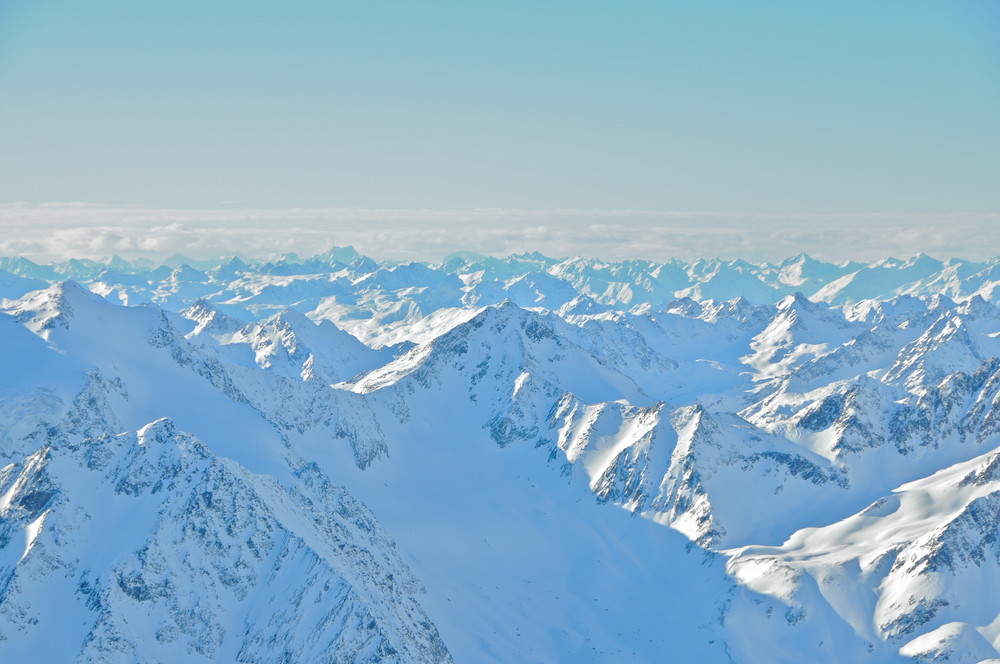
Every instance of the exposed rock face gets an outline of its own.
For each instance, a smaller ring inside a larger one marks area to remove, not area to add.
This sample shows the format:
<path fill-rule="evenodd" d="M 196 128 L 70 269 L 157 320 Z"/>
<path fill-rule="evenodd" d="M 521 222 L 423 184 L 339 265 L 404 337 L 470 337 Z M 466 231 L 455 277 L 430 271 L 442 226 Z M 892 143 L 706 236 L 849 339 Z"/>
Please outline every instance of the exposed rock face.
<path fill-rule="evenodd" d="M 6 368 L 0 375 L 0 656 L 11 661 L 237 661 L 241 662 L 662 661 L 746 662 L 981 661 L 1000 657 L 1000 600 L 984 589 L 1000 587 L 1000 311 L 991 302 L 995 262 L 961 269 L 926 258 L 834 267 L 801 256 L 776 266 L 716 261 L 608 264 L 581 259 L 455 257 L 441 265 L 381 265 L 347 250 L 302 261 L 142 270 L 85 263 L 70 265 L 80 283 L 62 282 L 6 299 L 0 325 Z M 9 288 L 36 288 L 66 272 L 7 260 Z"/>

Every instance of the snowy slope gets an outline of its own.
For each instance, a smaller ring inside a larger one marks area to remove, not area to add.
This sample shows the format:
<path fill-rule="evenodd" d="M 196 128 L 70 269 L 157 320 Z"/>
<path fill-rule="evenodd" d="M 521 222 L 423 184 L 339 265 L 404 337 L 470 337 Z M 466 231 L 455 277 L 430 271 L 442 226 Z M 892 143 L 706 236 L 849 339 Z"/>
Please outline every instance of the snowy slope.
<path fill-rule="evenodd" d="M 369 513 L 346 493 L 306 467 L 313 491 L 289 491 L 270 478 L 250 474 L 239 464 L 218 458 L 198 440 L 177 430 L 169 420 L 157 420 L 134 432 L 90 438 L 77 436 L 70 411 L 65 426 L 50 434 L 36 452 L 0 470 L 0 569 L 4 570 L 0 596 L 0 647 L 9 661 L 271 661 L 450 662 L 447 650 L 412 596 L 421 590 Z"/>
<path fill-rule="evenodd" d="M 746 585 L 774 597 L 789 610 L 823 615 L 827 621 L 846 623 L 857 638 L 887 653 L 893 651 L 925 661 L 977 661 L 999 657 L 1000 633 L 996 628 L 1000 607 L 994 592 L 983 592 L 1000 584 L 1000 547 L 996 546 L 1000 513 L 1000 453 L 994 451 L 935 473 L 931 477 L 904 485 L 858 513 L 829 526 L 801 530 L 780 547 L 747 547 L 736 552 L 729 569 Z M 848 657 L 850 643 L 845 643 L 844 660 Z"/>
<path fill-rule="evenodd" d="M 452 256 L 440 264 L 381 264 L 345 248 L 303 259 L 290 255 L 268 262 L 171 260 L 167 267 L 112 260 L 39 265 L 23 259 L 0 260 L 11 287 L 0 312 L 0 656 L 16 661 L 42 654 L 52 661 L 551 662 L 822 662 L 983 661 L 1000 658 L 1000 607 L 993 598 L 1000 568 L 1000 309 L 992 302 L 998 263 L 916 258 L 834 266 L 801 255 L 775 265 L 720 260 L 610 263 L 580 258 Z"/>

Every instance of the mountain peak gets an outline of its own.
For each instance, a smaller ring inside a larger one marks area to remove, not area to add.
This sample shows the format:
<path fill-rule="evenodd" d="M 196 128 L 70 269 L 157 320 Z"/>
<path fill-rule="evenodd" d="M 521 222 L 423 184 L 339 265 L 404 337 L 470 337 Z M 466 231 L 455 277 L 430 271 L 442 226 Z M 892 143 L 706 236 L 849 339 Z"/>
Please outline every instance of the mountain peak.
<path fill-rule="evenodd" d="M 141 446 L 165 442 L 178 437 L 178 431 L 172 420 L 168 417 L 163 417 L 147 424 L 138 430 L 137 435 L 138 444 Z"/>
<path fill-rule="evenodd" d="M 820 306 L 815 304 L 799 291 L 795 292 L 786 296 L 779 301 L 776 306 L 781 311 L 786 311 L 792 309 L 802 309 L 811 310 Z"/>
<path fill-rule="evenodd" d="M 337 246 L 332 247 L 327 251 L 314 257 L 314 260 L 318 260 L 331 263 L 336 263 L 348 265 L 364 257 L 352 246 L 348 245 L 343 247 Z"/>

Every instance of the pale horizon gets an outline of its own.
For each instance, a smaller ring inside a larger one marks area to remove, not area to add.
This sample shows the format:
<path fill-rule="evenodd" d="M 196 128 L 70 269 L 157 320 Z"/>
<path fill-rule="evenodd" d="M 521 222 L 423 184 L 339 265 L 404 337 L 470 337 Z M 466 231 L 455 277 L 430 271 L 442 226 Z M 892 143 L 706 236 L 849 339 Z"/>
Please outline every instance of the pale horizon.
<path fill-rule="evenodd" d="M 0 204 L 0 223 L 7 232 L 0 238 L 0 254 L 50 262 L 72 258 L 105 259 L 117 254 L 127 259 L 161 260 L 178 253 L 199 261 L 230 255 L 267 259 L 290 253 L 309 257 L 335 246 L 353 246 L 361 253 L 378 259 L 436 261 L 461 250 L 496 256 L 537 251 L 552 257 L 580 256 L 611 261 L 633 259 L 652 260 L 718 258 L 774 263 L 801 253 L 833 264 L 849 260 L 871 262 L 890 257 L 905 258 L 924 253 L 942 260 L 952 258 L 979 261 L 996 256 L 1000 245 L 1000 214 L 787 214 L 636 210 L 414 209 L 347 208 L 162 208 L 81 203 Z"/>

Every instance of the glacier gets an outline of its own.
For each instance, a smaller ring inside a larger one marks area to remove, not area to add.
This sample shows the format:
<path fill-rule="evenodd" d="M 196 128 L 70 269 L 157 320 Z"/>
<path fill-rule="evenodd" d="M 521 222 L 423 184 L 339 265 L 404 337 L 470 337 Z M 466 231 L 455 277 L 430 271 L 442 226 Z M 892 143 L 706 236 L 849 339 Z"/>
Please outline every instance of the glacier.
<path fill-rule="evenodd" d="M 801 254 L 776 264 L 716 260 L 615 262 L 525 254 L 497 258 L 462 252 L 435 263 L 378 261 L 343 246 L 306 258 L 139 261 L 77 259 L 44 265 L 21 257 L 0 258 L 0 658 L 10 661 L 151 662 L 870 662 L 1000 662 L 1000 465 L 1000 258 L 978 263 L 918 256 L 870 263 L 825 263 Z"/>

